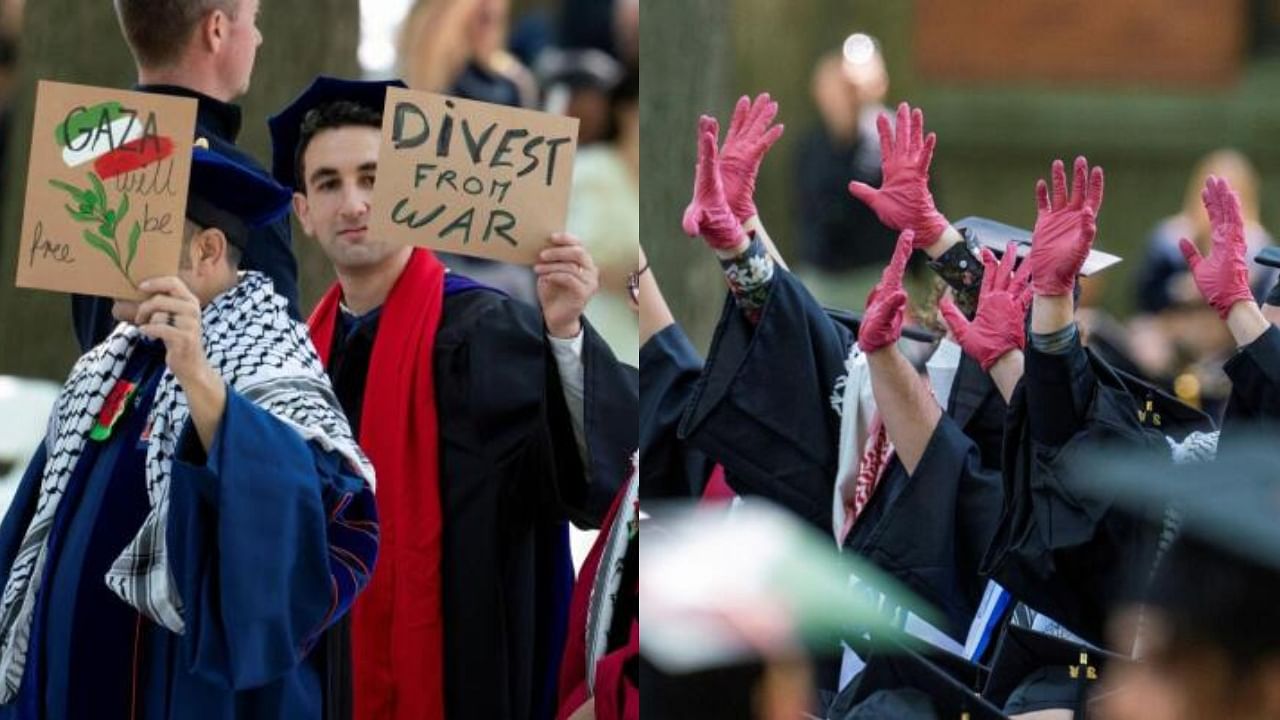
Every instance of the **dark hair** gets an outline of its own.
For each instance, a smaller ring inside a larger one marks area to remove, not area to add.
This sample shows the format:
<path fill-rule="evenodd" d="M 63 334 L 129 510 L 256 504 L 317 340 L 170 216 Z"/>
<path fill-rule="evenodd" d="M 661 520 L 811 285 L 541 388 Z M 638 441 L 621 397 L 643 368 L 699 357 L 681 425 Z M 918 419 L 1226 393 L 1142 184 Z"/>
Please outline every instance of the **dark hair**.
<path fill-rule="evenodd" d="M 208 228 L 188 218 L 185 221 L 180 256 L 179 270 L 189 270 L 191 266 L 189 256 L 191 243 L 196 234 Z M 224 235 L 227 239 L 224 252 L 226 260 L 232 270 L 239 270 L 243 257 L 243 252 L 240 247 L 231 241 L 224 231 Z"/>
<path fill-rule="evenodd" d="M 638 102 L 639 86 L 639 73 L 634 70 L 628 70 L 613 88 L 609 91 L 609 102 L 610 112 L 608 126 L 604 139 L 608 141 L 613 141 L 617 139 L 621 131 L 619 117 L 624 107 L 630 105 L 634 105 Z"/>
<path fill-rule="evenodd" d="M 238 9 L 238 0 L 114 0 L 114 7 L 126 40 L 138 64 L 148 66 L 163 66 L 178 60 L 198 24 L 212 11 L 219 9 L 234 20 Z"/>
<path fill-rule="evenodd" d="M 351 126 L 364 126 L 381 130 L 383 120 L 381 111 L 362 104 L 344 100 L 339 100 L 317 106 L 306 113 L 301 124 L 295 156 L 295 163 L 297 191 L 306 194 L 306 179 L 303 159 L 305 151 L 315 136 L 326 130 Z"/>

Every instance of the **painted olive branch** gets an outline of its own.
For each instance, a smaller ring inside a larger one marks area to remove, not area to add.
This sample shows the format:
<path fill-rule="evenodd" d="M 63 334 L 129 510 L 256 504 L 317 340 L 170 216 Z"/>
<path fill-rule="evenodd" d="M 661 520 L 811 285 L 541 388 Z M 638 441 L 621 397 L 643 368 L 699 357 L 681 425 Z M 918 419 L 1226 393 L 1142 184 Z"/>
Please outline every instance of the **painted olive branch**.
<path fill-rule="evenodd" d="M 87 172 L 92 187 L 82 188 L 57 180 L 49 180 L 50 185 L 66 192 L 71 196 L 73 203 L 64 206 L 72 219 L 84 223 L 96 225 L 96 232 L 87 228 L 83 230 L 83 238 L 88 245 L 107 256 L 135 290 L 137 286 L 130 273 L 132 263 L 136 257 L 142 227 L 136 220 L 132 223 L 123 254 L 116 236 L 118 227 L 128 214 L 130 206 L 128 194 L 123 194 L 119 206 L 113 210 L 109 205 L 105 187 L 96 174 Z"/>

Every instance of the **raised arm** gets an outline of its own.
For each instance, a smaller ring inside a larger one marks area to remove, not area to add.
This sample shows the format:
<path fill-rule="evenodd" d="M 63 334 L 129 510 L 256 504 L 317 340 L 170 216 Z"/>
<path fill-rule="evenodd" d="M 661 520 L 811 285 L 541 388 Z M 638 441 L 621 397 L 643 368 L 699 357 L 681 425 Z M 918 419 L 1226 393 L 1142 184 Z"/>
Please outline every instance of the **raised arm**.
<path fill-rule="evenodd" d="M 970 323 L 950 297 L 944 297 L 940 307 L 943 317 L 957 342 L 992 378 L 1007 404 L 1023 373 L 1024 359 L 1026 312 L 1031 302 L 1030 263 L 1025 261 L 1015 273 L 1016 245 L 1011 241 L 999 263 L 990 251 L 984 248 L 982 252 L 983 276 L 975 319 Z"/>

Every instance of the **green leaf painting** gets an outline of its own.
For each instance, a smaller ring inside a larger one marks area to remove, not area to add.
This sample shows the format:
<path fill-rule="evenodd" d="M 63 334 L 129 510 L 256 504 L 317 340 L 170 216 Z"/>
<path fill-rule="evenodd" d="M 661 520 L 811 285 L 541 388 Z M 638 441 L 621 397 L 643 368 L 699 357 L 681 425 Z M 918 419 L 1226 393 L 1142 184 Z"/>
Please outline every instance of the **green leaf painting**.
<path fill-rule="evenodd" d="M 74 221 L 87 224 L 94 227 L 83 231 L 83 239 L 93 249 L 106 255 L 129 284 L 136 289 L 137 284 L 130 273 L 132 264 L 136 257 L 142 228 L 139 222 L 133 221 L 123 252 L 116 231 L 129 213 L 130 201 L 127 193 L 122 194 L 118 207 L 111 209 L 105 185 L 94 172 L 87 173 L 90 186 L 84 189 L 59 180 L 49 180 L 50 185 L 65 192 L 71 197 L 72 203 L 63 206 Z"/>

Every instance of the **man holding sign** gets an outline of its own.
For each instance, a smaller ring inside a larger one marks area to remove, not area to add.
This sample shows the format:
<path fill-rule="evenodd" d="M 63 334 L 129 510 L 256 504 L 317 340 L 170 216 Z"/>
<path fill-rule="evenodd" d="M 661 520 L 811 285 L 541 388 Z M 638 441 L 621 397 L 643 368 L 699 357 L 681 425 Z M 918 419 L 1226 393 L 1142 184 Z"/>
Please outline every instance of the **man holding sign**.
<path fill-rule="evenodd" d="M 136 61 L 139 92 L 197 100 L 195 135 L 216 151 L 264 174 L 256 161 L 234 145 L 241 126 L 241 109 L 231 102 L 248 90 L 256 53 L 263 39 L 256 25 L 260 0 L 114 0 L 115 10 L 127 44 Z M 297 268 L 291 245 L 288 217 L 254 229 L 242 262 L 244 269 L 260 271 L 269 277 L 276 292 L 287 300 L 291 316 L 299 318 Z M 106 337 L 117 323 L 111 315 L 111 300 L 79 294 L 72 299 L 74 329 L 82 351 L 86 351 Z M 134 186 L 159 184 L 141 176 Z"/>
<path fill-rule="evenodd" d="M 333 262 L 338 279 L 310 318 L 313 339 L 360 441 L 379 472 L 379 509 L 384 531 L 383 555 L 367 596 L 353 609 L 351 627 L 355 718 L 529 718 L 546 716 L 555 701 L 555 671 L 563 641 L 565 606 L 571 578 L 563 519 L 597 528 L 624 477 L 637 439 L 637 374 L 620 363 L 580 315 L 597 286 L 597 269 L 577 239 L 542 228 L 537 239 L 516 226 L 507 233 L 535 264 L 542 312 L 445 270 L 429 248 L 407 246 L 377 229 L 396 204 L 377 206 L 375 185 L 399 186 L 386 178 L 383 111 L 389 85 L 320 78 L 271 122 L 276 179 L 295 188 L 294 209 L 302 226 Z M 413 194 L 416 232 L 470 248 L 485 245 L 485 227 L 499 210 L 517 214 L 501 197 L 467 191 L 469 176 L 454 168 L 455 191 Z M 500 143 L 497 127 L 451 110 L 461 162 L 470 164 L 479 144 Z M 513 247 L 491 227 L 489 247 Z"/>
<path fill-rule="evenodd" d="M 121 323 L 106 340 L 77 361 L 52 413 L 46 440 L 30 464 L 0 532 L 0 718 L 169 718 L 318 717 L 323 660 L 310 651 L 328 625 L 343 614 L 366 582 L 379 547 L 371 466 L 357 445 L 302 324 L 289 318 L 285 302 L 261 273 L 236 271 L 252 229 L 287 212 L 288 193 L 269 179 L 217 153 L 195 149 L 177 275 L 139 280 L 142 302 L 116 301 L 114 311 Z"/>

